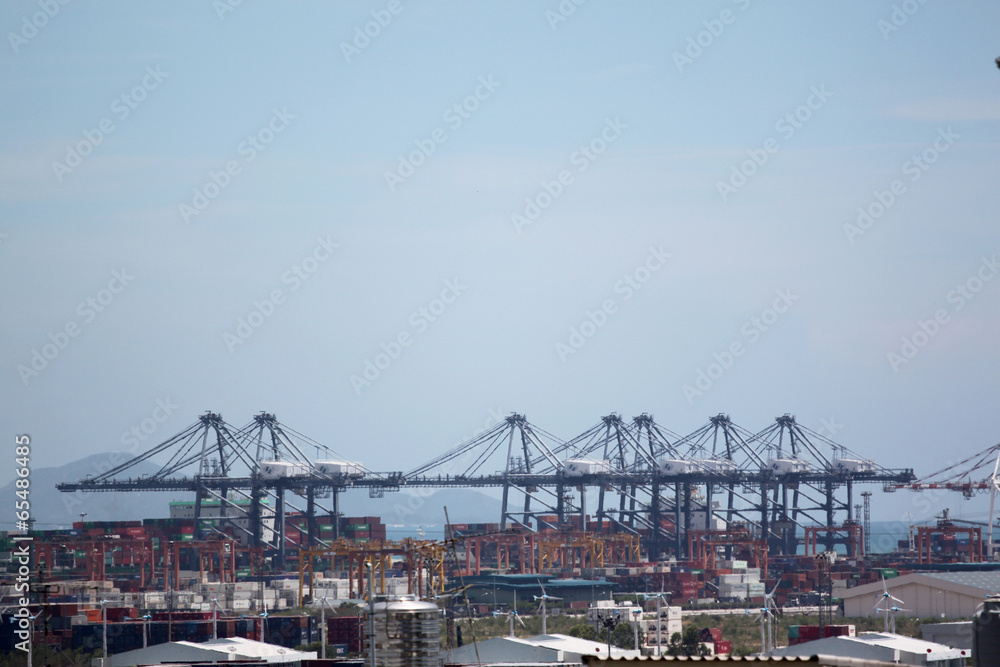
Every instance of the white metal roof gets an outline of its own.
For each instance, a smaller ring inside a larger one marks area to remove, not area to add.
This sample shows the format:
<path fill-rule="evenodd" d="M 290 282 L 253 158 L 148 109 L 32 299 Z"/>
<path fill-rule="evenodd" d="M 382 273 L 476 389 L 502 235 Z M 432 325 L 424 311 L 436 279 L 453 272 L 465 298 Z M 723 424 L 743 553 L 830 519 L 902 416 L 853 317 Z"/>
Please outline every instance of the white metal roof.
<path fill-rule="evenodd" d="M 132 667 L 165 663 L 186 662 L 205 662 L 239 660 L 259 660 L 271 663 L 288 663 L 317 658 L 317 652 L 302 652 L 280 646 L 237 637 L 206 641 L 202 643 L 183 641 L 160 644 L 110 656 L 110 667 Z"/>
<path fill-rule="evenodd" d="M 777 649 L 772 654 L 788 656 L 821 654 L 879 660 L 894 661 L 898 659 L 895 655 L 907 654 L 921 659 L 921 663 L 958 659 L 970 657 L 969 652 L 928 641 L 890 633 L 867 632 L 859 634 L 855 637 L 835 637 L 820 639 Z"/>
<path fill-rule="evenodd" d="M 996 572 L 915 572 L 885 580 L 885 587 L 890 590 L 913 583 L 918 583 L 976 597 L 983 597 L 988 593 L 1000 592 L 1000 571 Z M 883 581 L 847 589 L 837 594 L 844 599 L 862 596 L 876 597 L 883 592 Z"/>
<path fill-rule="evenodd" d="M 665 656 L 661 658 L 646 656 L 641 658 L 620 660 L 616 659 L 608 660 L 585 655 L 583 661 L 585 665 L 598 667 L 601 665 L 622 662 L 656 661 L 667 662 L 677 661 L 682 662 L 746 662 L 769 663 L 814 663 L 824 667 L 896 667 L 896 663 L 819 654 L 819 655 L 785 656 L 713 656 L 705 657 Z"/>
<path fill-rule="evenodd" d="M 584 655 L 608 656 L 608 644 L 559 634 L 548 634 L 525 638 L 511 637 L 497 637 L 478 642 L 479 658 L 485 663 L 513 663 L 536 662 L 542 663 L 579 662 Z M 445 664 L 476 664 L 476 650 L 472 643 L 451 651 L 451 656 L 445 655 Z M 640 652 L 612 647 L 612 657 L 638 657 Z"/>

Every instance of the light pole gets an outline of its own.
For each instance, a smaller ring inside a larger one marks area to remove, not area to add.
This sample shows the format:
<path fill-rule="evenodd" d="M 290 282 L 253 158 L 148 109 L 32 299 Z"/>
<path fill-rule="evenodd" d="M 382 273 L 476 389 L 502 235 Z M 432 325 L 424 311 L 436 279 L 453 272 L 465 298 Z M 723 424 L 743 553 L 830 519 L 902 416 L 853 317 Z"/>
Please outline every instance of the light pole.
<path fill-rule="evenodd" d="M 27 667 L 32 667 L 33 663 L 33 653 L 32 648 L 34 641 L 34 621 L 37 617 L 37 613 L 36 615 L 29 615 L 27 618 L 28 622 L 27 663 Z M 15 623 L 19 620 L 17 618 L 12 616 L 10 620 Z"/>
<path fill-rule="evenodd" d="M 662 651 L 661 646 L 661 603 L 663 600 L 663 593 L 649 594 L 644 594 L 645 599 L 656 598 L 656 629 L 657 635 L 656 639 L 657 649 L 657 656 L 660 656 Z"/>
<path fill-rule="evenodd" d="M 369 653 L 369 663 L 370 667 L 376 667 L 376 658 L 375 645 L 376 641 L 375 622 L 375 612 L 374 607 L 375 603 L 374 592 L 374 563 L 370 559 L 367 564 L 369 579 L 368 589 L 369 605 L 369 630 L 370 634 Z"/>
<path fill-rule="evenodd" d="M 639 652 L 639 619 L 641 618 L 642 610 L 640 609 L 635 609 L 633 611 L 634 621 L 633 619 L 634 642 L 634 649 Z"/>
<path fill-rule="evenodd" d="M 330 604 L 326 596 L 320 598 L 321 616 L 320 632 L 321 636 L 321 659 L 326 660 L 326 652 L 327 638 L 325 618 L 325 607 L 330 606 L 331 611 L 335 611 Z"/>
<path fill-rule="evenodd" d="M 146 614 L 142 616 L 143 622 L 143 648 L 146 648 L 148 643 L 148 625 L 151 618 L 151 614 Z"/>
<path fill-rule="evenodd" d="M 34 640 L 34 625 L 33 623 L 36 616 L 28 616 L 29 624 L 29 636 L 27 656 L 27 667 L 33 667 L 33 656 L 32 647 Z"/>
<path fill-rule="evenodd" d="M 107 628 L 107 615 L 106 606 L 108 602 L 105 598 L 100 603 L 102 614 L 102 667 L 108 667 Z"/>

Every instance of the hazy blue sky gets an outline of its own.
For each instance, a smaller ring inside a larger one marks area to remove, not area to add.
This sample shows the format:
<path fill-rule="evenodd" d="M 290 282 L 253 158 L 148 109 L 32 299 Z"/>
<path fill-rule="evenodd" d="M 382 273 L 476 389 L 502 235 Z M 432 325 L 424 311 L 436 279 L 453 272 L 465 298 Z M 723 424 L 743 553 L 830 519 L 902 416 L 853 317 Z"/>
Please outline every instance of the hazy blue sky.
<path fill-rule="evenodd" d="M 607 2 L 242 2 L 3 2 L 0 236 L 4 429 L 33 436 L 35 467 L 129 446 L 122 434 L 162 416 L 148 442 L 163 440 L 211 409 L 239 426 L 261 410 L 377 470 L 409 470 L 465 438 L 498 413 L 520 412 L 548 431 L 569 439 L 609 413 L 649 413 L 676 433 L 690 433 L 720 411 L 754 432 L 784 413 L 887 466 L 930 472 L 1000 440 L 1000 322 L 998 149 L 1000 145 L 1000 5 L 996 2 Z M 875 496 L 877 519 L 968 506 L 950 495 L 915 510 L 912 496 Z"/>

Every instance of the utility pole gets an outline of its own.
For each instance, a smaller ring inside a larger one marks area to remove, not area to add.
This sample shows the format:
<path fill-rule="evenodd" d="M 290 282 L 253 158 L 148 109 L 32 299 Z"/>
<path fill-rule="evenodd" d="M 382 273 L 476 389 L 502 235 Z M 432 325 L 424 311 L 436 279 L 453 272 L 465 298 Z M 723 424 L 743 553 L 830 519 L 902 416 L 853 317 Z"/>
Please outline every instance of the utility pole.
<path fill-rule="evenodd" d="M 375 634 L 375 613 L 374 606 L 375 602 L 374 597 L 374 563 L 370 558 L 367 564 L 369 582 L 368 587 L 369 609 L 369 631 L 370 635 L 369 646 L 369 667 L 376 667 Z"/>
<path fill-rule="evenodd" d="M 863 498 L 863 527 L 864 555 L 869 556 L 871 552 L 871 507 L 870 503 L 872 492 L 866 491 L 860 494 Z"/>

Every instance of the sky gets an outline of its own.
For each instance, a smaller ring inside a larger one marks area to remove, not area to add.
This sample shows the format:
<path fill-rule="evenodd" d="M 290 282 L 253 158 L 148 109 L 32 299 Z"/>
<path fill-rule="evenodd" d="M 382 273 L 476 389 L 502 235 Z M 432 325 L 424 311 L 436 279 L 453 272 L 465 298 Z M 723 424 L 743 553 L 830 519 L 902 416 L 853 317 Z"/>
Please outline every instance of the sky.
<path fill-rule="evenodd" d="M 754 433 L 784 414 L 885 466 L 928 474 L 998 443 L 1000 304 L 998 149 L 1000 145 L 999 5 L 995 2 L 884 1 L 536 2 L 108 2 L 17 0 L 0 5 L 0 206 L 1 412 L 7 439 L 30 434 L 32 467 L 54 466 L 99 452 L 139 451 L 178 432 L 209 410 L 240 426 L 261 410 L 373 470 L 411 470 L 513 411 L 566 440 L 613 412 L 627 419 L 645 412 L 679 435 L 692 432 L 720 412 Z M 984 500 L 883 494 L 875 487 L 874 518 L 982 512 Z"/>

